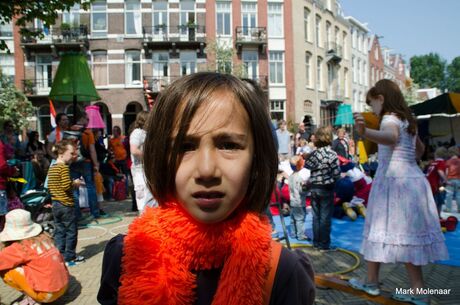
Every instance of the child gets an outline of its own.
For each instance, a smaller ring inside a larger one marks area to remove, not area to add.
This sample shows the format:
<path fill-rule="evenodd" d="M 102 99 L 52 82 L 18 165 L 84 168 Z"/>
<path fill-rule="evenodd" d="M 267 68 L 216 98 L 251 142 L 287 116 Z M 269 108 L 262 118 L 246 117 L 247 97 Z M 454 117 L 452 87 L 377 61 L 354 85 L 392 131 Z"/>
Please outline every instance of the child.
<path fill-rule="evenodd" d="M 32 222 L 30 212 L 21 209 L 17 209 L 10 212 L 6 215 L 6 223 L 4 231 L 0 233 L 0 241 L 4 244 L 4 249 L 0 242 L 0 275 L 4 282 L 8 285 L 24 294 L 24 299 L 18 304 L 39 304 L 35 302 L 49 303 L 55 301 L 64 294 L 67 289 L 69 279 L 69 275 L 61 255 L 54 245 L 52 240 L 46 233 L 42 232 L 42 228 L 39 224 Z"/>
<path fill-rule="evenodd" d="M 55 231 L 54 236 L 56 244 L 59 250 L 64 257 L 67 266 L 72 266 L 84 261 L 84 257 L 76 255 L 77 235 L 78 237 L 77 223 L 73 193 L 73 188 L 79 187 L 81 183 L 80 179 L 71 180 L 69 170 L 69 164 L 75 157 L 76 151 L 72 140 L 64 139 L 55 145 L 54 153 L 57 155 L 56 163 L 50 167 L 48 175 L 48 187 L 52 197 L 52 211 L 55 224 Z"/>
<path fill-rule="evenodd" d="M 450 159 L 446 161 L 446 171 L 447 175 L 446 192 L 446 203 L 445 212 L 452 212 L 452 201 L 455 197 L 457 208 L 457 212 L 460 211 L 460 165 L 459 150 L 457 146 L 453 146 L 448 149 L 448 155 Z"/>
<path fill-rule="evenodd" d="M 350 279 L 350 284 L 353 288 L 362 290 L 371 295 L 379 295 L 379 271 L 380 263 L 405 263 L 413 291 L 424 288 L 421 266 L 437 260 L 444 260 L 448 258 L 447 250 L 441 230 L 434 200 L 428 181 L 416 162 L 416 158 L 423 154 L 424 147 L 417 135 L 417 124 L 408 107 L 398 86 L 392 81 L 384 79 L 379 81 L 368 92 L 366 101 L 372 108 L 373 112 L 381 118 L 379 130 L 366 128 L 363 116 L 359 113 L 354 114 L 355 126 L 359 135 L 379 144 L 378 151 L 379 165 L 375 175 L 369 199 L 361 249 L 363 255 L 367 262 L 367 278 L 364 283 L 354 279 Z M 411 294 L 396 294 L 392 297 L 401 301 L 411 302 L 415 304 L 429 304 L 427 295 Z"/>
<path fill-rule="evenodd" d="M 295 228 L 296 238 L 301 241 L 306 241 L 310 239 L 305 235 L 305 229 L 306 205 L 306 197 L 303 191 L 303 187 L 304 182 L 299 172 L 304 166 L 305 162 L 303 158 L 299 156 L 293 156 L 290 161 L 292 168 L 293 166 L 294 173 L 289 176 L 288 181 L 289 186 L 291 218 Z"/>
<path fill-rule="evenodd" d="M 441 218 L 441 210 L 444 200 L 445 192 L 442 191 L 442 185 L 447 181 L 446 172 L 446 166 L 445 159 L 447 156 L 447 149 L 444 147 L 440 147 L 435 150 L 434 160 L 431 161 L 426 171 L 426 176 L 429 182 L 432 192 L 437 208 L 439 218 Z"/>
<path fill-rule="evenodd" d="M 278 166 L 277 154 L 266 108 L 266 101 L 260 89 L 246 84 L 233 76 L 214 73 L 197 73 L 182 77 L 167 87 L 154 105 L 149 119 L 144 158 L 145 172 L 149 187 L 159 204 L 159 208 L 147 207 L 142 215 L 132 223 L 125 238 L 115 237 L 105 249 L 101 283 L 97 300 L 102 304 L 227 304 L 312 304 L 314 300 L 313 273 L 306 255 L 281 249 L 271 241 L 271 229 L 267 218 L 263 214 L 269 201 Z M 277 270 L 271 262 L 272 256 L 276 257 L 275 248 L 281 250 Z M 267 276 L 276 274 L 272 289 Z"/>
<path fill-rule="evenodd" d="M 310 181 L 311 203 L 313 214 L 313 246 L 322 251 L 327 251 L 331 249 L 330 242 L 331 222 L 334 206 L 334 187 L 335 183 L 340 177 L 339 161 L 336 153 L 332 150 L 331 145 L 333 137 L 331 129 L 327 127 L 320 127 L 315 134 L 315 145 L 317 149 L 312 152 L 307 158 L 304 166 L 311 171 Z"/>

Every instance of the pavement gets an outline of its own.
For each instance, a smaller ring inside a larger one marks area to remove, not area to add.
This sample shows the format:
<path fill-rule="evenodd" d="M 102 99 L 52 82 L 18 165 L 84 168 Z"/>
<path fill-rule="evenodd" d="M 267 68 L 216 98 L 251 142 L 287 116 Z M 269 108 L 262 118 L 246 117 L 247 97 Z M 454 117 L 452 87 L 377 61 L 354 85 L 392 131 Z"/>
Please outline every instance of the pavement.
<path fill-rule="evenodd" d="M 98 304 L 96 298 L 99 286 L 103 252 L 106 244 L 113 236 L 127 231 L 128 226 L 138 214 L 131 211 L 131 202 L 127 200 L 119 202 L 105 202 L 101 205 L 110 217 L 88 223 L 88 227 L 80 229 L 77 249 L 77 253 L 86 257 L 86 262 L 69 268 L 71 278 L 68 291 L 62 298 L 51 304 L 56 305 L 72 304 L 85 305 L 93 305 Z M 436 264 L 432 264 L 422 267 L 427 287 L 432 288 L 451 289 L 450 295 L 431 295 L 431 305 L 443 304 L 448 305 L 460 304 L 460 267 Z M 347 276 L 364 278 L 366 271 L 361 254 L 338 251 L 321 253 L 309 247 L 299 249 L 308 253 L 317 273 L 336 272 L 343 272 L 351 269 L 355 266 L 357 267 L 351 271 L 344 274 Z M 407 288 L 408 279 L 403 264 L 388 264 L 381 267 L 381 286 L 384 291 L 394 292 L 395 287 Z M 339 291 L 323 289 L 318 289 L 315 304 L 376 304 Z M 20 298 L 21 294 L 10 288 L 0 281 L 0 305 L 8 305 Z"/>

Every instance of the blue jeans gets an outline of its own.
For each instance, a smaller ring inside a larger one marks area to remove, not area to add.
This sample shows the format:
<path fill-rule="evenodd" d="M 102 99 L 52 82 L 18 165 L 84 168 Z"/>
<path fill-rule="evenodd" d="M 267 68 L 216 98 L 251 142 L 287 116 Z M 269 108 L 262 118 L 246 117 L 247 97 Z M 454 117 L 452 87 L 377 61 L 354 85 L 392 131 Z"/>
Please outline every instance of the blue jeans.
<path fill-rule="evenodd" d="M 457 210 L 459 210 L 460 202 L 460 179 L 449 179 L 447 184 L 446 187 L 446 210 L 451 211 L 452 211 L 452 202 L 453 198 L 455 198 L 457 205 Z"/>
<path fill-rule="evenodd" d="M 330 243 L 331 221 L 333 210 L 334 193 L 333 189 L 329 190 L 325 189 L 313 188 L 311 190 L 311 203 L 313 214 L 313 244 L 314 246 L 322 249 L 326 249 L 330 248 Z"/>
<path fill-rule="evenodd" d="M 58 201 L 53 201 L 52 206 L 52 212 L 54 220 L 55 226 L 54 237 L 56 245 L 60 252 L 64 256 L 65 261 L 69 261 L 75 259 L 76 255 L 76 249 L 78 233 L 77 221 L 74 207 L 66 206 L 62 204 Z"/>
<path fill-rule="evenodd" d="M 301 239 L 306 238 L 305 231 L 305 226 L 306 208 L 305 206 L 299 207 L 297 207 L 291 206 L 291 212 L 290 210 L 291 219 L 293 226 L 295 230 L 295 234 L 297 239 Z"/>
<path fill-rule="evenodd" d="M 77 179 L 83 176 L 85 182 L 88 194 L 88 202 L 90 210 L 91 215 L 96 218 L 100 218 L 100 213 L 98 205 L 96 192 L 94 180 L 94 176 L 93 167 L 91 162 L 83 162 L 75 162 L 70 165 L 70 173 L 72 180 Z M 79 189 L 75 188 L 73 192 L 75 204 L 77 220 L 81 217 L 81 213 L 79 203 Z"/>

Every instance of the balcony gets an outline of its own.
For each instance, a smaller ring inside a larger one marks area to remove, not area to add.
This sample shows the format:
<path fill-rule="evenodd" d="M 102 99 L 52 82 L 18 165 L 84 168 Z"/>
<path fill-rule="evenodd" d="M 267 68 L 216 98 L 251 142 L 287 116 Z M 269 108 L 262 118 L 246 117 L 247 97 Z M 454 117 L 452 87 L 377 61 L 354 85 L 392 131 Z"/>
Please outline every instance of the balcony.
<path fill-rule="evenodd" d="M 172 58 L 178 56 L 178 49 L 199 49 L 198 57 L 205 57 L 204 50 L 206 46 L 206 30 L 204 26 L 192 24 L 187 25 L 172 26 L 158 25 L 151 27 L 143 27 L 143 46 L 147 53 L 149 53 L 153 50 L 172 50 L 171 54 Z"/>
<path fill-rule="evenodd" d="M 21 45 L 27 56 L 32 50 L 37 51 L 50 52 L 57 56 L 59 52 L 66 51 L 79 51 L 86 52 L 89 45 L 87 25 L 81 25 L 77 27 L 60 26 L 62 27 L 54 27 L 50 29 L 28 28 L 27 30 L 32 32 L 41 34 L 43 36 L 38 38 L 33 38 L 22 36 L 21 39 Z"/>
<path fill-rule="evenodd" d="M 145 76 L 143 77 L 144 83 L 144 91 L 147 93 L 153 94 L 157 94 L 158 93 L 164 89 L 171 83 L 177 79 L 181 77 L 182 76 Z"/>
<path fill-rule="evenodd" d="M 335 64 L 339 64 L 342 59 L 343 55 L 342 46 L 341 46 L 334 42 L 329 42 L 327 45 L 326 58 L 328 62 L 331 62 Z"/>
<path fill-rule="evenodd" d="M 260 54 L 265 54 L 267 47 L 267 34 L 266 27 L 236 27 L 236 35 L 235 42 L 238 55 L 241 54 L 242 50 L 245 46 L 250 47 L 254 47 L 254 46 L 258 47 Z"/>
<path fill-rule="evenodd" d="M 22 80 L 22 89 L 25 95 L 30 97 L 33 96 L 48 96 L 51 89 L 52 81 L 51 77 L 47 79 L 26 79 Z"/>

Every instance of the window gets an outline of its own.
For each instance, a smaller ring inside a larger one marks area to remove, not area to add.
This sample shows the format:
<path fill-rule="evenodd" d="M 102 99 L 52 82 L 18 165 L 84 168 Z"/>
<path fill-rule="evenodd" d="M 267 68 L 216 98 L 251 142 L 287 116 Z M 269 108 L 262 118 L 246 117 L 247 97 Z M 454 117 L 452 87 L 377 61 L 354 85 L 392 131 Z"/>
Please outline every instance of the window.
<path fill-rule="evenodd" d="M 242 7 L 241 9 L 242 13 L 242 17 L 243 35 L 247 36 L 251 34 L 253 30 L 253 29 L 257 27 L 257 3 L 251 2 L 242 2 Z"/>
<path fill-rule="evenodd" d="M 155 52 L 157 53 L 153 53 L 153 76 L 155 77 L 159 77 L 168 76 L 169 74 L 169 53 L 167 52 Z"/>
<path fill-rule="evenodd" d="M 52 55 L 36 55 L 36 79 L 37 89 L 39 94 L 44 94 L 48 93 L 51 87 L 52 79 Z"/>
<path fill-rule="evenodd" d="M 283 31 L 284 33 L 283 24 L 284 24 L 283 17 L 283 4 L 279 3 L 268 3 L 268 25 L 267 23 L 268 31 L 268 36 L 271 37 L 283 37 Z"/>
<path fill-rule="evenodd" d="M 316 42 L 317 46 L 321 46 L 321 18 L 318 14 L 316 17 Z"/>
<path fill-rule="evenodd" d="M 357 35 L 356 30 L 352 29 L 351 31 L 352 39 L 352 48 L 355 49 L 356 49 L 357 41 L 356 43 L 357 37 L 356 37 Z"/>
<path fill-rule="evenodd" d="M 330 45 L 332 41 L 331 32 L 332 30 L 331 23 L 327 21 L 326 24 L 326 44 L 329 49 L 330 47 Z"/>
<path fill-rule="evenodd" d="M 96 1 L 92 3 L 91 20 L 91 32 L 93 37 L 105 37 L 107 34 L 107 5 L 105 1 Z"/>
<path fill-rule="evenodd" d="M 347 34 L 344 30 L 343 35 L 343 48 L 344 58 L 347 59 L 348 59 L 348 43 L 347 38 L 348 40 Z"/>
<path fill-rule="evenodd" d="M 47 105 L 43 105 L 38 108 L 38 132 L 40 136 L 40 140 L 44 140 L 46 137 L 51 131 L 50 109 L 51 108 Z"/>
<path fill-rule="evenodd" d="M 309 41 L 310 35 L 309 31 L 310 31 L 309 27 L 309 23 L 310 11 L 308 8 L 304 7 L 304 35 L 305 41 Z"/>
<path fill-rule="evenodd" d="M 0 24 L 0 37 L 13 37 L 13 28 L 12 23 L 9 23 L 5 24 Z"/>
<path fill-rule="evenodd" d="M 180 54 L 181 74 L 182 76 L 192 74 L 196 72 L 196 61 L 197 59 L 196 52 L 181 52 Z"/>
<path fill-rule="evenodd" d="M 277 121 L 285 119 L 285 101 L 283 100 L 270 100 L 270 112 L 272 120 L 276 120 Z"/>
<path fill-rule="evenodd" d="M 362 84 L 363 81 L 362 76 L 363 76 L 361 72 L 361 59 L 358 59 L 357 62 L 357 67 L 358 79 L 358 83 L 361 84 Z"/>
<path fill-rule="evenodd" d="M 344 91 L 345 97 L 349 97 L 349 72 L 347 68 L 344 68 Z"/>
<path fill-rule="evenodd" d="M 311 61 L 312 55 L 310 52 L 306 52 L 305 55 L 305 59 L 306 77 L 306 85 L 307 87 L 311 87 Z"/>
<path fill-rule="evenodd" d="M 243 51 L 242 55 L 242 59 L 244 70 L 245 75 L 243 75 L 247 78 L 256 80 L 258 75 L 258 52 L 256 51 Z"/>
<path fill-rule="evenodd" d="M 322 90 L 323 87 L 322 82 L 322 65 L 323 59 L 320 57 L 318 57 L 317 60 L 317 85 L 319 90 Z"/>
<path fill-rule="evenodd" d="M 163 34 L 168 32 L 166 26 L 168 26 L 168 11 L 167 13 L 168 6 L 168 2 L 166 1 L 157 1 L 153 2 L 153 33 L 158 35 L 159 34 Z"/>
<path fill-rule="evenodd" d="M 105 51 L 95 51 L 93 52 L 92 53 L 92 75 L 96 86 L 104 86 L 108 85 L 108 73 L 107 52 Z"/>
<path fill-rule="evenodd" d="M 125 81 L 126 85 L 141 85 L 141 52 L 139 51 L 127 51 L 125 55 Z"/>
<path fill-rule="evenodd" d="M 141 5 L 139 0 L 129 0 L 125 2 L 125 34 L 128 35 L 140 35 L 142 32 L 141 28 L 142 22 Z"/>
<path fill-rule="evenodd" d="M 365 61 L 363 67 L 363 71 L 364 85 L 368 86 L 366 85 L 368 85 L 368 77 L 367 70 L 368 72 L 367 64 Z"/>
<path fill-rule="evenodd" d="M 216 29 L 217 35 L 231 36 L 231 2 L 216 2 L 216 16 L 217 24 Z"/>
<path fill-rule="evenodd" d="M 14 54 L 10 54 L 0 53 L 0 65 L 2 74 L 6 77 L 9 81 L 14 82 L 15 70 Z"/>
<path fill-rule="evenodd" d="M 79 11 L 80 9 L 80 5 L 81 4 L 77 3 L 73 5 L 73 7 L 68 10 L 63 12 L 62 15 L 62 19 L 63 23 L 66 23 L 74 27 L 78 27 L 80 24 L 80 15 Z"/>
<path fill-rule="evenodd" d="M 356 60 L 355 56 L 352 56 L 352 62 L 351 60 L 352 67 L 353 77 L 353 81 L 355 84 L 357 80 L 356 65 Z"/>
<path fill-rule="evenodd" d="M 188 35 L 188 29 L 189 29 L 187 25 L 194 24 L 196 19 L 195 16 L 195 2 L 193 1 L 180 1 L 180 23 L 181 35 Z"/>
<path fill-rule="evenodd" d="M 379 56 L 378 45 L 377 45 L 374 51 L 374 54 L 375 60 L 379 60 Z"/>
<path fill-rule="evenodd" d="M 269 59 L 270 79 L 270 83 L 275 84 L 283 84 L 284 82 L 284 53 L 281 51 L 273 51 L 269 52 Z"/>

